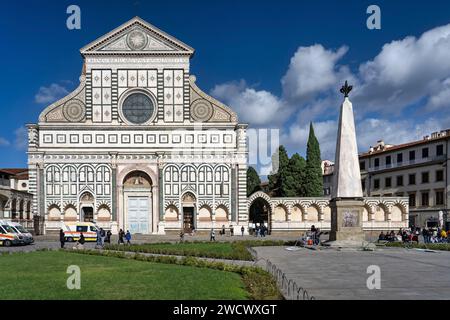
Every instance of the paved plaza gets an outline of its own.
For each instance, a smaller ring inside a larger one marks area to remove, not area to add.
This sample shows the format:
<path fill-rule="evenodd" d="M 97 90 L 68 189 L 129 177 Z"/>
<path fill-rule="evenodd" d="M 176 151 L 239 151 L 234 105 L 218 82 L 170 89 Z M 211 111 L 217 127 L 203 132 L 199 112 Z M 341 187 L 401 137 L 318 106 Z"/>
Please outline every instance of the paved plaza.
<path fill-rule="evenodd" d="M 303 248 L 297 251 L 289 251 L 282 247 L 260 247 L 255 248 L 259 258 L 268 259 L 286 274 L 287 278 L 293 280 L 318 300 L 327 299 L 372 299 L 376 300 L 385 299 L 391 300 L 404 299 L 450 299 L 450 277 L 448 273 L 450 269 L 450 252 L 425 252 L 412 249 L 390 248 L 377 249 L 376 251 L 338 251 L 334 249 L 312 250 Z M 366 283 L 369 276 L 366 269 L 371 265 L 378 265 L 381 270 L 381 289 L 368 290 Z"/>

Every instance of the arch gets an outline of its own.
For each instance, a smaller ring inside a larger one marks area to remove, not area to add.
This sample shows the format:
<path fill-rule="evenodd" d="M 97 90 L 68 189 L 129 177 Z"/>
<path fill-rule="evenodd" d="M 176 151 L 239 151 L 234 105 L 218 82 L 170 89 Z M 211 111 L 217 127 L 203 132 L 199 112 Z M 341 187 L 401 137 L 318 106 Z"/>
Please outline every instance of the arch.
<path fill-rule="evenodd" d="M 293 222 L 299 222 L 303 221 L 303 210 L 300 204 L 297 203 L 292 206 L 291 214 L 290 216 L 290 220 Z"/>
<path fill-rule="evenodd" d="M 270 230 L 271 226 L 271 221 L 272 209 L 270 203 L 270 199 L 267 194 L 261 192 L 257 192 L 252 195 L 249 201 L 250 206 L 249 209 L 249 222 L 256 224 L 265 224 Z M 257 195 L 261 195 L 260 197 Z"/>
<path fill-rule="evenodd" d="M 23 218 L 24 208 L 24 199 L 20 199 L 19 202 L 19 218 L 21 221 L 24 217 Z"/>
<path fill-rule="evenodd" d="M 228 221 L 228 209 L 223 205 L 219 205 L 215 210 L 215 220 L 219 222 L 223 222 Z"/>
<path fill-rule="evenodd" d="M 175 165 L 170 164 L 165 166 L 163 172 L 164 181 L 169 182 L 179 182 L 179 168 Z"/>
<path fill-rule="evenodd" d="M 94 220 L 95 198 L 93 194 L 89 191 L 83 191 L 80 196 L 79 199 L 80 203 L 80 207 L 81 221 L 88 222 L 93 222 Z"/>
<path fill-rule="evenodd" d="M 61 219 L 61 211 L 59 206 L 55 204 L 53 204 L 49 206 L 48 211 L 48 220 L 51 221 L 60 221 Z"/>
<path fill-rule="evenodd" d="M 386 207 L 381 203 L 379 203 L 375 206 L 374 215 L 374 220 L 380 222 L 388 220 L 386 218 L 387 213 L 385 210 Z"/>
<path fill-rule="evenodd" d="M 180 169 L 180 181 L 183 183 L 195 183 L 197 180 L 197 170 L 194 165 L 188 164 L 184 164 Z"/>
<path fill-rule="evenodd" d="M 175 205 L 171 204 L 172 205 L 167 206 L 165 210 L 164 220 L 167 221 L 178 221 L 179 219 L 179 211 L 177 207 Z"/>
<path fill-rule="evenodd" d="M 135 170 L 128 173 L 124 178 L 122 182 L 124 189 L 132 189 L 137 188 L 141 189 L 146 188 L 151 188 L 153 184 L 151 177 L 145 172 L 139 170 Z"/>
<path fill-rule="evenodd" d="M 212 212 L 211 207 L 205 204 L 201 206 L 198 212 L 198 220 L 201 221 L 211 221 L 212 219 Z"/>
<path fill-rule="evenodd" d="M 253 202 L 259 198 L 264 199 L 270 207 L 271 200 L 270 196 L 265 193 L 266 192 L 261 191 L 257 191 L 248 197 L 247 205 L 250 210 L 251 205 L 252 207 Z"/>
<path fill-rule="evenodd" d="M 14 197 L 11 201 L 11 206 L 10 204 L 11 212 L 11 217 L 12 219 L 16 219 L 17 217 L 17 199 L 15 198 Z"/>
<path fill-rule="evenodd" d="M 277 222 L 282 222 L 287 221 L 288 210 L 286 206 L 283 204 L 279 204 L 274 208 L 272 216 L 272 221 Z"/>
<path fill-rule="evenodd" d="M 5 213 L 4 211 L 5 211 L 6 206 L 8 202 L 8 198 L 5 196 L 0 194 L 0 218 L 3 218 Z"/>
<path fill-rule="evenodd" d="M 64 221 L 76 221 L 77 219 L 77 212 L 76 207 L 72 204 L 68 204 L 64 209 Z"/>
<path fill-rule="evenodd" d="M 123 187 L 123 182 L 126 176 L 130 173 L 134 171 L 141 171 L 145 173 L 150 177 L 153 186 L 158 184 L 158 177 L 152 169 L 148 166 L 144 164 L 136 164 L 134 165 L 130 165 L 126 167 L 119 172 L 117 176 L 117 179 L 118 187 Z"/>
<path fill-rule="evenodd" d="M 319 221 L 319 215 L 320 209 L 316 204 L 312 204 L 307 208 L 306 213 L 307 211 L 307 221 L 315 222 Z"/>
<path fill-rule="evenodd" d="M 182 213 L 183 229 L 188 233 L 192 232 L 193 229 L 196 228 L 197 222 L 197 216 L 196 212 L 197 206 L 197 197 L 193 191 L 189 190 L 184 192 L 181 197 L 181 205 Z"/>
<path fill-rule="evenodd" d="M 365 222 L 369 221 L 370 211 L 370 207 L 369 207 L 366 205 L 364 205 L 363 210 L 362 217 L 362 221 Z"/>
<path fill-rule="evenodd" d="M 63 182 L 76 183 L 78 179 L 77 180 L 78 175 L 77 172 L 78 174 L 77 168 L 73 165 L 66 165 L 62 167 L 62 176 L 63 174 L 62 180 Z"/>
<path fill-rule="evenodd" d="M 95 181 L 95 168 L 93 165 L 85 164 L 81 166 L 77 169 L 78 180 L 81 185 L 85 185 L 89 183 L 94 185 Z"/>
<path fill-rule="evenodd" d="M 111 180 L 111 170 L 109 166 L 105 165 L 98 165 L 96 169 L 95 180 L 97 183 L 110 182 Z"/>
<path fill-rule="evenodd" d="M 111 212 L 109 207 L 107 204 L 103 204 L 101 205 L 100 205 L 97 211 L 97 221 L 110 221 L 111 219 Z"/>
<path fill-rule="evenodd" d="M 182 205 L 184 206 L 188 205 L 195 206 L 197 198 L 195 194 L 192 191 L 188 190 L 190 191 L 186 191 L 182 194 L 181 199 Z"/>
<path fill-rule="evenodd" d="M 398 203 L 391 208 L 391 221 L 399 222 L 403 221 L 403 213 L 402 208 Z"/>

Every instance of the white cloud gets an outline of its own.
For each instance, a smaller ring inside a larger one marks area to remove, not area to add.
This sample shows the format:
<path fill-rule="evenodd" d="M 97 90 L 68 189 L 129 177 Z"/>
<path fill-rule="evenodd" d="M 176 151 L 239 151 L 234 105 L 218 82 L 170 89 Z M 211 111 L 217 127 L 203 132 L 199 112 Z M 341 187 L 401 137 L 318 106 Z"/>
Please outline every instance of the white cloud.
<path fill-rule="evenodd" d="M 359 148 L 361 152 L 365 151 L 378 140 L 383 139 L 386 143 L 397 144 L 419 139 L 428 134 L 450 127 L 450 116 L 446 116 L 445 111 L 450 106 L 450 60 L 448 56 L 450 49 L 450 24 L 429 30 L 418 37 L 411 36 L 385 44 L 373 59 L 360 63 L 359 67 L 353 74 L 348 66 L 338 64 L 349 49 L 345 46 L 335 50 L 328 49 L 319 44 L 308 47 L 299 47 L 291 59 L 287 72 L 281 79 L 282 95 L 278 96 L 270 92 L 251 88 L 243 81 L 218 85 L 212 90 L 212 94 L 223 100 L 237 111 L 241 121 L 249 122 L 251 126 L 276 125 L 281 128 L 281 141 L 290 151 L 304 154 L 310 121 L 314 122 L 316 134 L 321 145 L 323 158 L 334 159 L 338 112 L 342 97 L 337 90 L 345 79 L 354 87 L 351 96 L 354 106 Z"/>
<path fill-rule="evenodd" d="M 449 88 L 444 82 L 450 77 L 450 60 L 448 56 L 450 49 L 450 24 L 432 29 L 424 33 L 418 38 L 411 36 L 385 44 L 380 52 L 375 58 L 360 65 L 358 75 L 362 84 L 355 92 L 354 101 L 359 103 L 368 112 L 378 111 L 388 113 L 399 112 L 404 108 L 422 99 L 428 99 L 431 95 L 440 94 L 435 91 L 437 87 Z M 429 106 L 438 105 L 435 100 Z"/>
<path fill-rule="evenodd" d="M 35 96 L 35 102 L 39 104 L 45 104 L 52 103 L 65 96 L 69 93 L 67 89 L 59 84 L 53 83 L 49 86 L 47 87 L 41 86 L 43 87 L 40 87 L 38 92 Z"/>
<path fill-rule="evenodd" d="M 217 85 L 210 91 L 213 96 L 229 105 L 238 113 L 240 121 L 251 123 L 253 127 L 273 125 L 279 125 L 290 115 L 291 111 L 280 99 L 268 91 L 262 90 L 257 90 L 248 87 L 245 81 L 241 80 L 240 82 L 231 82 Z"/>
<path fill-rule="evenodd" d="M 348 48 L 344 46 L 335 51 L 327 50 L 320 44 L 307 47 L 299 47 L 297 51 L 291 59 L 288 71 L 282 79 L 283 92 L 284 98 L 290 101 L 295 101 L 304 100 L 312 98 L 318 93 L 325 91 L 336 85 L 340 77 L 339 73 L 345 73 L 348 69 L 337 69 L 337 61 L 343 57 L 348 50 Z"/>
<path fill-rule="evenodd" d="M 20 127 L 15 130 L 15 143 L 14 147 L 19 150 L 26 150 L 28 146 L 28 133 L 26 128 L 24 127 Z"/>

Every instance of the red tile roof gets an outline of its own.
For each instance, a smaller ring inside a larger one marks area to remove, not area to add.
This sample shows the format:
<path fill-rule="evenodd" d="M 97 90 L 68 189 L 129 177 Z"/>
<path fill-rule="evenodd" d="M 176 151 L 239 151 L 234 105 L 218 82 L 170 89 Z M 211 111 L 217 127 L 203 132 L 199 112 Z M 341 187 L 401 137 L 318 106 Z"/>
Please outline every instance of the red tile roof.
<path fill-rule="evenodd" d="M 383 153 L 392 151 L 406 148 L 423 144 L 425 144 L 436 141 L 448 139 L 450 137 L 447 135 L 445 136 L 441 136 L 433 138 L 419 140 L 406 143 L 397 145 L 392 145 L 394 146 L 383 148 L 385 149 L 378 150 L 371 152 L 366 152 L 359 155 L 360 158 L 381 154 Z"/>
<path fill-rule="evenodd" d="M 16 179 L 21 180 L 26 180 L 29 178 L 28 169 L 26 168 L 0 168 L 0 172 L 7 174 L 10 176 L 12 176 Z"/>

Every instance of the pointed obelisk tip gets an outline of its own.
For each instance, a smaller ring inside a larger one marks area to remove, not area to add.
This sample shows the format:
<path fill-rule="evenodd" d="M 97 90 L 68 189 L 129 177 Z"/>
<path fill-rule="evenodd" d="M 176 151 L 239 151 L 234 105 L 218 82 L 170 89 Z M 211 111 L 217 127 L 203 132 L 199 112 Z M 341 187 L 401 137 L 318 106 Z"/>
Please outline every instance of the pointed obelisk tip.
<path fill-rule="evenodd" d="M 350 85 L 349 87 L 347 80 L 346 80 L 344 85 L 341 87 L 340 91 L 343 95 L 344 93 L 344 98 L 347 98 L 353 87 Z"/>

